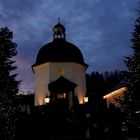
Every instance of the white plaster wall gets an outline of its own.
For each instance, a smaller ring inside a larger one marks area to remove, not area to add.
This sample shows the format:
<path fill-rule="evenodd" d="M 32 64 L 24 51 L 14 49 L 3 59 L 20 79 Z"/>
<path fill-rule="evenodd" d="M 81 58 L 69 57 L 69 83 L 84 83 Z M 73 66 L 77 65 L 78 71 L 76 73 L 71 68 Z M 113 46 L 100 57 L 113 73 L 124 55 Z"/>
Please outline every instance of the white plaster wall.
<path fill-rule="evenodd" d="M 81 105 L 83 103 L 85 94 L 86 94 L 86 85 L 85 70 L 85 66 L 84 66 L 77 64 L 73 64 L 72 71 L 72 77 L 71 77 L 73 82 L 77 84 L 78 85 L 75 90 L 75 94 L 77 95 L 79 102 Z"/>
<path fill-rule="evenodd" d="M 78 99 L 80 104 L 83 103 L 83 99 L 86 93 L 86 86 L 85 73 L 86 67 L 80 64 L 78 64 L 70 62 L 50 62 L 52 63 L 47 63 L 37 66 L 36 66 L 33 68 L 35 73 L 35 105 L 41 105 L 45 104 L 44 99 L 46 95 L 49 95 L 48 84 L 54 81 L 60 77 L 62 75 L 69 80 L 77 84 L 78 85 L 75 90 L 75 95 L 77 95 Z"/>
<path fill-rule="evenodd" d="M 44 99 L 46 96 L 47 95 L 49 95 L 48 88 L 47 83 L 48 85 L 49 79 L 49 63 L 45 63 L 47 64 L 43 64 L 38 66 L 33 67 L 33 69 L 35 73 L 35 106 L 40 105 L 41 105 L 45 104 Z"/>

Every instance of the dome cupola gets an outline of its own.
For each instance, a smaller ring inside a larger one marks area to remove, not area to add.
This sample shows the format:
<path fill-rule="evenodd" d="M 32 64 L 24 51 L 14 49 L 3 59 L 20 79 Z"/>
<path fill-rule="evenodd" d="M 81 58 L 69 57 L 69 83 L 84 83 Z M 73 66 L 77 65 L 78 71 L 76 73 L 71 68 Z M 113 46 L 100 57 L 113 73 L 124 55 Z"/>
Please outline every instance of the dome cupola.
<path fill-rule="evenodd" d="M 32 66 L 34 66 L 50 62 L 72 62 L 80 64 L 87 66 L 88 65 L 84 63 L 84 59 L 82 54 L 79 48 L 73 44 L 67 41 L 66 41 L 65 37 L 66 37 L 65 31 L 65 27 L 61 24 L 60 25 L 60 20 L 59 18 L 58 24 L 55 25 L 53 29 L 53 41 L 48 43 L 41 47 L 41 48 L 38 53 L 35 64 Z"/>
<path fill-rule="evenodd" d="M 58 18 L 58 24 L 55 25 L 53 29 L 53 37 L 54 39 L 58 38 L 62 38 L 65 39 L 66 38 L 65 27 L 61 24 L 60 23 L 60 18 Z"/>

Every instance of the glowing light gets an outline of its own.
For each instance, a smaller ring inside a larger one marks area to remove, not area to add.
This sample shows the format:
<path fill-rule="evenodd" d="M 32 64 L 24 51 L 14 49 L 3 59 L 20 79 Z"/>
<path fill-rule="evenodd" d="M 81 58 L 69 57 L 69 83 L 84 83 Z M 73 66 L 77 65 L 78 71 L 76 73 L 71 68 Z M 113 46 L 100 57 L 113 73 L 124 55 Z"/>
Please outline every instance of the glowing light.
<path fill-rule="evenodd" d="M 84 97 L 84 102 L 87 103 L 88 101 L 88 97 Z"/>
<path fill-rule="evenodd" d="M 67 98 L 66 97 L 66 93 L 61 93 L 57 94 L 57 99 Z"/>
<path fill-rule="evenodd" d="M 140 109 L 139 111 L 134 112 L 138 114 L 139 112 L 140 114 Z"/>
<path fill-rule="evenodd" d="M 103 95 L 103 99 L 112 98 L 110 97 L 118 96 L 122 95 L 124 92 L 125 90 L 126 92 L 126 87 L 123 87 L 110 93 L 104 96 Z"/>
<path fill-rule="evenodd" d="M 78 99 L 79 104 L 84 104 L 84 97 L 83 96 L 79 96 Z"/>
<path fill-rule="evenodd" d="M 65 99 L 66 97 L 66 93 L 65 92 L 63 96 L 64 96 Z"/>
<path fill-rule="evenodd" d="M 45 97 L 44 100 L 46 104 L 50 102 L 50 98 L 49 97 Z"/>

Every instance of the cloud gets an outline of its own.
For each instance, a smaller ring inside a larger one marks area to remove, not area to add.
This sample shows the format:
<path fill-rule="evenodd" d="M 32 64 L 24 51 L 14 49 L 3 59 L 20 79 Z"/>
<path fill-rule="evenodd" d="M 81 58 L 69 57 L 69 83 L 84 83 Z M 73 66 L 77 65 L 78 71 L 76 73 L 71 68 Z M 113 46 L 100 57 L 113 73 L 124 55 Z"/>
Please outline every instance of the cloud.
<path fill-rule="evenodd" d="M 34 85 L 33 74 L 31 69 L 31 65 L 35 63 L 36 56 L 39 50 L 42 46 L 48 42 L 52 41 L 52 28 L 57 22 L 58 17 L 62 18 L 61 19 L 61 23 L 66 27 L 67 40 L 75 44 L 82 52 L 86 62 L 89 66 L 87 72 L 91 72 L 95 70 L 101 71 L 118 69 L 121 70 L 126 68 L 123 62 L 123 57 L 129 55 L 131 52 L 130 48 L 131 44 L 130 39 L 133 28 L 134 19 L 137 15 L 136 10 L 138 7 L 138 0 L 124 0 L 126 1 L 119 0 L 115 1 L 109 0 L 105 1 L 101 0 L 70 0 L 60 0 L 62 1 L 54 0 L 39 0 L 35 1 L 27 0 L 1 0 L 0 7 L 0 27 L 9 27 L 14 33 L 14 40 L 18 46 L 17 50 L 18 50 L 17 60 L 19 77 L 23 80 L 22 86 L 30 90 L 34 90 Z"/>

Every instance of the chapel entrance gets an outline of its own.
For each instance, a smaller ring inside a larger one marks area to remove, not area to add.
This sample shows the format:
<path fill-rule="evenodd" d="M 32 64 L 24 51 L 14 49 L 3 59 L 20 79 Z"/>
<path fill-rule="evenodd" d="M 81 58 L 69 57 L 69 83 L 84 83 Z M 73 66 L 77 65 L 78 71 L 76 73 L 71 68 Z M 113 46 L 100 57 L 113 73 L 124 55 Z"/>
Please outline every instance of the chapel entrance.
<path fill-rule="evenodd" d="M 71 108 L 73 104 L 74 96 L 75 96 L 74 93 L 75 87 L 78 85 L 74 83 L 62 76 L 61 75 L 58 79 L 48 85 L 48 88 L 51 94 L 51 101 L 54 105 L 55 103 L 57 107 L 61 109 L 64 108 L 62 109 L 66 109 L 66 110 Z"/>

